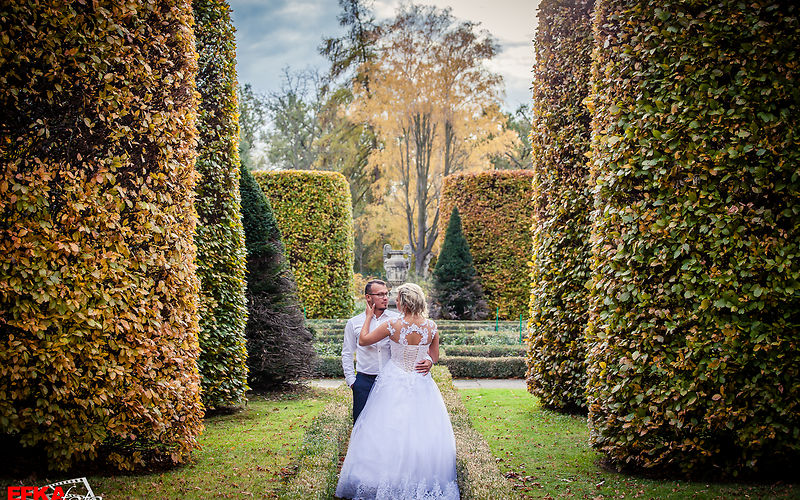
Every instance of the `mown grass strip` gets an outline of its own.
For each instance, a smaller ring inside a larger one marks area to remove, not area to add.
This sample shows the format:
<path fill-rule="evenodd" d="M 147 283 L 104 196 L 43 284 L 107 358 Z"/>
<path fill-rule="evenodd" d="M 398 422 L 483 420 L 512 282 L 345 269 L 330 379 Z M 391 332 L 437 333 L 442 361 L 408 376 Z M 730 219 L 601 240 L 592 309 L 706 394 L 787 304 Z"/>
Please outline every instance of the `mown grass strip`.
<path fill-rule="evenodd" d="M 469 414 L 453 384 L 450 372 L 444 366 L 435 366 L 431 373 L 437 383 L 449 413 L 456 441 L 456 451 L 458 482 L 462 499 L 489 499 L 496 500 L 514 498 L 514 494 L 510 484 L 503 477 L 497 466 L 496 461 L 486 441 L 481 434 L 474 429 Z"/>
<path fill-rule="evenodd" d="M 523 389 L 463 389 L 458 391 L 475 427 L 485 438 L 504 475 L 513 486 L 518 498 L 648 498 L 669 499 L 700 498 L 717 499 L 750 498 L 779 499 L 800 498 L 800 486 L 782 483 L 716 483 L 648 478 L 619 473 L 600 466 L 601 455 L 590 447 L 587 418 L 580 415 L 566 415 L 544 409 L 538 400 Z"/>
<path fill-rule="evenodd" d="M 340 454 L 345 450 L 351 428 L 351 416 L 350 389 L 343 385 L 331 391 L 332 398 L 307 429 L 299 455 L 292 467 L 296 472 L 284 485 L 279 494 L 280 499 L 324 499 L 333 498 L 338 478 Z"/>

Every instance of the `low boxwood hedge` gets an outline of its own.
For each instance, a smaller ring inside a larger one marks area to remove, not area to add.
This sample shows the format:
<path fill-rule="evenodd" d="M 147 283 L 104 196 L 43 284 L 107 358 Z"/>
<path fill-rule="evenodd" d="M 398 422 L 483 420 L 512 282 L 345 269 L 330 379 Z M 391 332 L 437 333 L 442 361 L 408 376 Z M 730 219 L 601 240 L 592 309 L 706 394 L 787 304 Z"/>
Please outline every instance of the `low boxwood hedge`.
<path fill-rule="evenodd" d="M 452 345 L 446 347 L 446 354 L 450 356 L 494 358 L 501 357 L 523 357 L 526 355 L 527 347 L 525 344 L 518 344 L 516 345 Z"/>
<path fill-rule="evenodd" d="M 525 358 L 520 356 L 514 357 L 503 357 L 485 358 L 462 356 L 446 356 L 439 359 L 440 363 L 448 368 L 453 376 L 459 378 L 525 378 L 527 367 Z"/>
<path fill-rule="evenodd" d="M 316 362 L 314 367 L 313 376 L 320 378 L 343 378 L 344 376 L 341 361 L 341 356 L 320 355 L 316 357 Z"/>

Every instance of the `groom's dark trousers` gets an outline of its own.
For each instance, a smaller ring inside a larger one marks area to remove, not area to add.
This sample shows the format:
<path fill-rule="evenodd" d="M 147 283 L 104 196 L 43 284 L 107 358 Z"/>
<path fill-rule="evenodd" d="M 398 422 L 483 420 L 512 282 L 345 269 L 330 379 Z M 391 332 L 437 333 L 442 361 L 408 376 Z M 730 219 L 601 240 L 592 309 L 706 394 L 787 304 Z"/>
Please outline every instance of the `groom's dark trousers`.
<path fill-rule="evenodd" d="M 352 386 L 353 396 L 353 422 L 355 423 L 365 405 L 372 387 L 376 379 L 377 375 L 371 375 L 358 372 L 356 375 L 356 379 Z"/>

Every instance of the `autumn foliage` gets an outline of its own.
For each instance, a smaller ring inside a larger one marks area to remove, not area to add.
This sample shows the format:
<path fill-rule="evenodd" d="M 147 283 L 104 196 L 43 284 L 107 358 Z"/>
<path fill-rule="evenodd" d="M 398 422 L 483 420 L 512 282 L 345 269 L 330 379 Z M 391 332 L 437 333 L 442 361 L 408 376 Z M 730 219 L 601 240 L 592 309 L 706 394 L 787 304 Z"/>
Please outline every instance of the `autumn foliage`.
<path fill-rule="evenodd" d="M 770 471 L 798 463 L 800 450 L 800 216 L 799 79 L 800 12 L 793 2 L 739 2 L 730 0 L 699 4 L 674 1 L 597 0 L 591 104 L 595 108 L 591 146 L 592 176 L 596 199 L 592 240 L 593 278 L 588 331 L 588 397 L 592 442 L 618 465 L 693 475 L 731 475 Z"/>
<path fill-rule="evenodd" d="M 533 85 L 533 124 L 531 136 L 533 172 L 533 257 L 530 270 L 530 303 L 528 371 L 528 389 L 548 407 L 560 409 L 585 409 L 586 353 L 584 330 L 588 317 L 588 283 L 590 279 L 590 236 L 592 199 L 588 181 L 589 171 L 586 154 L 589 148 L 591 114 L 582 102 L 588 96 L 593 39 L 591 17 L 594 0 L 542 0 L 539 7 L 539 26 L 536 36 L 536 62 Z"/>
<path fill-rule="evenodd" d="M 349 317 L 354 307 L 352 292 L 353 286 L 353 225 L 350 192 L 347 181 L 342 174 L 333 172 L 284 170 L 254 172 L 254 176 L 270 202 L 282 236 L 286 251 L 286 256 L 295 278 L 299 297 L 308 318 L 338 318 Z"/>
<path fill-rule="evenodd" d="M 461 218 L 464 236 L 469 245 L 476 272 L 484 291 L 490 313 L 493 317 L 498 307 L 501 319 L 519 319 L 520 314 L 526 314 L 529 291 L 528 265 L 531 242 L 530 224 L 533 214 L 531 199 L 533 193 L 531 184 L 533 173 L 528 170 L 504 170 L 450 175 L 443 180 L 441 211 L 449 215 L 441 221 L 446 228 L 453 207 L 457 207 Z"/>
<path fill-rule="evenodd" d="M 225 0 L 193 0 L 198 64 L 197 88 L 200 94 L 198 155 L 196 166 L 202 180 L 198 183 L 195 204 L 199 219 L 195 239 L 197 250 L 197 274 L 200 280 L 200 357 L 198 362 L 202 381 L 203 401 L 207 408 L 244 404 L 247 378 L 245 327 L 247 320 L 245 271 L 246 267 L 244 230 L 242 226 L 239 188 L 238 107 L 236 94 L 235 47 L 234 29 L 230 17 L 230 8 Z"/>
<path fill-rule="evenodd" d="M 51 468 L 65 469 L 80 461 L 102 458 L 112 465 L 126 470 L 150 462 L 185 463 L 202 428 L 198 357 L 197 284 L 192 238 L 196 221 L 194 206 L 195 82 L 197 67 L 191 5 L 185 1 L 96 4 L 53 0 L 46 2 L 4 2 L 0 8 L 0 308 L 0 434 L 4 442 L 44 450 Z"/>

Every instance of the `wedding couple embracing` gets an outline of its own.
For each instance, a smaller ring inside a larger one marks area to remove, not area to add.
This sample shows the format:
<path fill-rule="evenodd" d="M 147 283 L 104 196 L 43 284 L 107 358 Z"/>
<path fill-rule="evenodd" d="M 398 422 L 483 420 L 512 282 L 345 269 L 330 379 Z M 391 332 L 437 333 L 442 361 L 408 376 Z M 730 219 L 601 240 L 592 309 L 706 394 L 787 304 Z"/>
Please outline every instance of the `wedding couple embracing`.
<path fill-rule="evenodd" d="M 425 295 L 419 285 L 407 283 L 397 287 L 397 313 L 388 309 L 388 288 L 382 280 L 371 280 L 365 287 L 366 311 L 349 320 L 346 326 L 342 352 L 342 362 L 346 381 L 353 391 L 353 413 L 354 423 L 336 491 L 336 497 L 358 499 L 459 499 L 459 492 L 456 481 L 456 458 L 455 441 L 450 419 L 438 388 L 428 372 L 439 356 L 439 336 L 436 324 L 428 318 Z M 354 351 L 356 355 L 356 374 L 353 368 Z"/>

